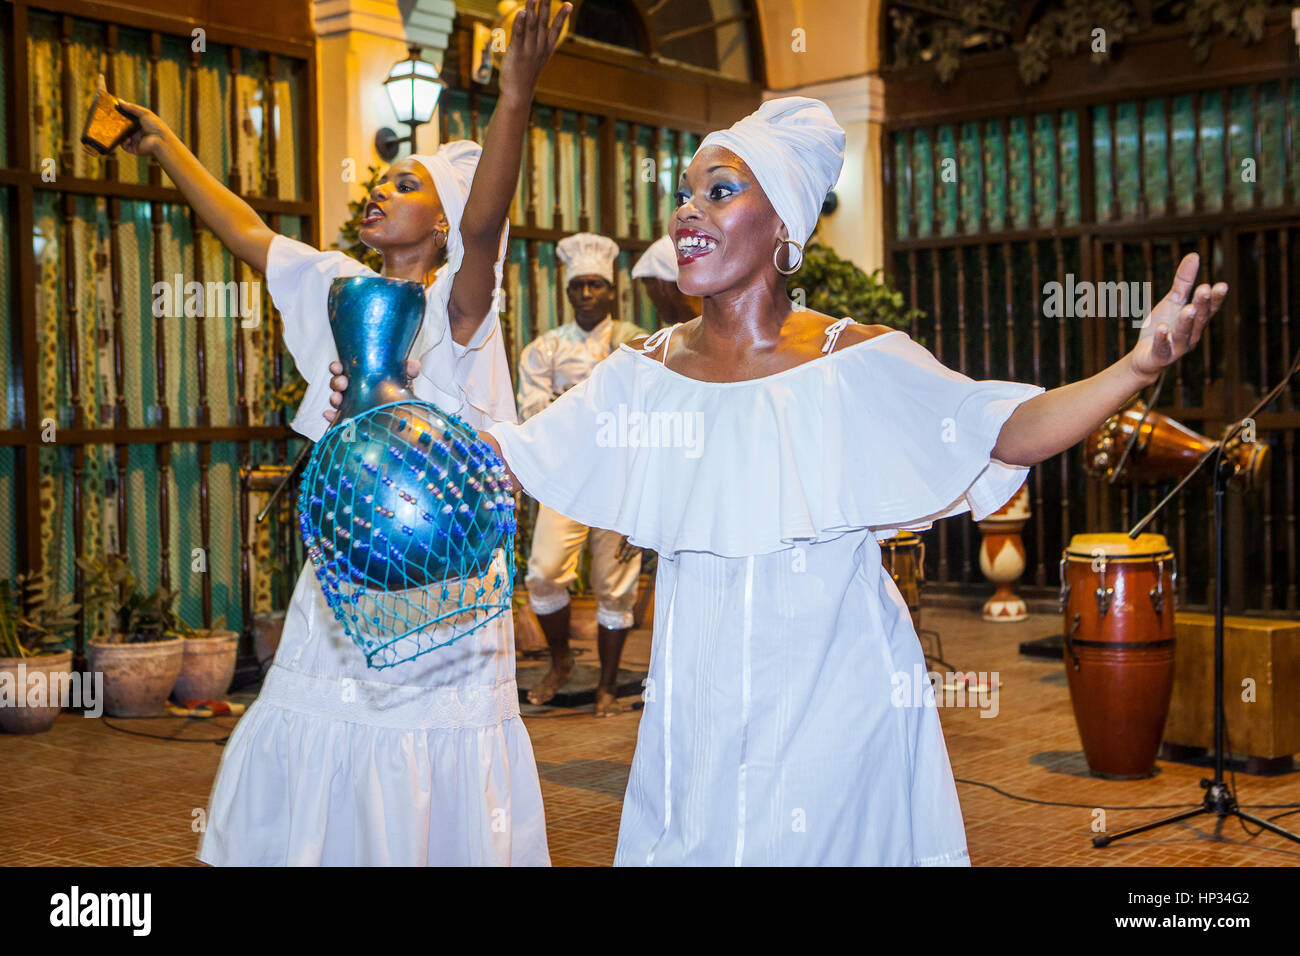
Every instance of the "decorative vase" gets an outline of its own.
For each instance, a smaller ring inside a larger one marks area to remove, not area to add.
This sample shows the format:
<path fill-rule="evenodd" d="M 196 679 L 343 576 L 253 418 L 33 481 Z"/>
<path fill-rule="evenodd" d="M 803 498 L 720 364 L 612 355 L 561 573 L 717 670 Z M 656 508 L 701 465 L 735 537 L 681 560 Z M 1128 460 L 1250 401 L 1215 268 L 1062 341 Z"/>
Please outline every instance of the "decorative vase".
<path fill-rule="evenodd" d="M 40 733 L 49 730 L 63 709 L 60 701 L 56 700 L 57 682 L 66 685 L 68 681 L 56 682 L 55 675 L 67 675 L 71 672 L 72 650 L 20 658 L 0 658 L 0 681 L 8 676 L 16 699 L 0 704 L 0 729 L 7 733 L 24 734 Z M 36 674 L 43 674 L 43 700 L 35 701 L 31 693 L 32 684 L 31 677 Z"/>
<path fill-rule="evenodd" d="M 504 464 L 464 421 L 413 395 L 403 365 L 425 312 L 424 288 L 419 283 L 371 276 L 334 279 L 327 301 L 337 352 L 350 382 L 334 424 L 316 445 L 302 478 L 298 507 L 301 532 L 327 601 L 350 638 L 362 649 L 371 667 L 388 667 L 458 640 L 510 608 L 514 570 L 514 499 Z"/>
<path fill-rule="evenodd" d="M 223 699 L 233 679 L 236 663 L 239 633 L 231 630 L 213 630 L 197 632 L 205 636 L 185 638 L 182 668 L 171 695 L 179 702 L 215 700 Z"/>
<path fill-rule="evenodd" d="M 983 616 L 986 621 L 1006 623 L 1022 621 L 1028 618 L 1027 604 L 1010 586 L 1025 572 L 1026 556 L 1020 532 L 1031 515 L 1027 481 L 1006 505 L 977 525 L 983 536 L 979 553 L 980 569 L 996 585 L 995 594 L 983 605 Z"/>
<path fill-rule="evenodd" d="M 138 643 L 112 643 L 95 640 L 86 641 L 86 652 L 91 672 L 102 672 L 104 676 L 104 714 L 115 717 L 140 717 L 161 715 L 164 705 L 180 674 L 184 651 L 184 639 L 178 635 L 163 640 Z"/>

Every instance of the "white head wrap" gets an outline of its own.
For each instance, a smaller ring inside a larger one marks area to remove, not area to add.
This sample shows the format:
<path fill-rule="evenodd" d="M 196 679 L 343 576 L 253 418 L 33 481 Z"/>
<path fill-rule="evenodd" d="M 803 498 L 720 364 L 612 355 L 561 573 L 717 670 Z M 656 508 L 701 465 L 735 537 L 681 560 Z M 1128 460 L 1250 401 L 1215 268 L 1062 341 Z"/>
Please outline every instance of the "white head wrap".
<path fill-rule="evenodd" d="M 678 276 L 676 260 L 676 250 L 671 236 L 663 236 L 648 247 L 644 254 L 637 260 L 631 272 L 632 278 L 658 278 L 676 283 Z"/>
<path fill-rule="evenodd" d="M 768 100 L 755 112 L 737 122 L 728 129 L 710 133 L 701 143 L 699 149 L 711 146 L 723 147 L 734 153 L 749 166 L 793 240 L 805 244 L 815 227 L 825 197 L 837 181 L 843 164 L 846 135 L 824 103 L 813 98 L 793 96 Z"/>
<path fill-rule="evenodd" d="M 580 275 L 595 275 L 603 277 L 612 284 L 614 280 L 613 264 L 619 253 L 619 247 L 614 241 L 606 237 L 590 233 L 579 233 L 560 240 L 556 247 L 556 255 L 565 268 L 565 283 Z"/>
<path fill-rule="evenodd" d="M 434 402 L 450 410 L 458 409 L 472 421 L 517 421 L 513 386 L 510 380 L 499 319 L 504 266 L 509 240 L 509 221 L 503 227 L 494 268 L 494 294 L 491 308 L 468 348 L 454 343 L 449 348 L 438 349 L 449 328 L 447 321 L 423 323 L 409 355 L 421 359 L 421 377 L 428 380 Z M 441 290 L 436 305 L 445 316 L 452 285 L 465 255 L 460 226 L 473 177 L 483 150 L 475 141 L 460 140 L 443 144 L 435 154 L 410 155 L 429 171 L 448 222 L 445 262 L 439 269 L 434 288 Z M 451 388 L 463 393 L 463 400 L 477 410 L 471 418 Z"/>
<path fill-rule="evenodd" d="M 470 140 L 458 140 L 443 144 L 435 154 L 412 154 L 409 158 L 422 164 L 430 174 L 447 218 L 449 226 L 446 249 L 446 264 L 453 274 L 458 271 L 465 251 L 459 230 L 471 185 L 482 151 L 478 144 Z M 501 240 L 501 250 L 496 263 L 496 288 L 501 286 L 504 254 L 508 246 L 508 219 Z"/>

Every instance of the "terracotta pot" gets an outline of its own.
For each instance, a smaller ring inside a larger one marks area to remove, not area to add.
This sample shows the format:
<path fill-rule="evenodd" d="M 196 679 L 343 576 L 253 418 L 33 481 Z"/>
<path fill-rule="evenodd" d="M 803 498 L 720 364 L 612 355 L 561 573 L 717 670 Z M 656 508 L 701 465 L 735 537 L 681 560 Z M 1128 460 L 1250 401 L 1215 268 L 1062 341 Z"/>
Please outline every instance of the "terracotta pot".
<path fill-rule="evenodd" d="M 51 704 L 51 676 L 59 674 L 69 674 L 71 670 L 72 650 L 65 650 L 56 653 L 23 658 L 0 658 L 0 672 L 11 675 L 6 681 L 12 680 L 17 702 L 22 702 L 23 706 L 9 705 L 8 700 L 0 709 L 0 729 L 8 733 L 38 733 L 48 731 L 63 708 L 57 701 Z M 46 690 L 44 706 L 26 706 L 26 688 L 31 676 L 37 673 L 45 674 Z"/>
<path fill-rule="evenodd" d="M 254 620 L 254 630 L 255 652 L 259 664 L 264 664 L 274 656 L 280 642 L 285 620 L 286 611 L 271 611 L 256 613 Z"/>
<path fill-rule="evenodd" d="M 233 679 L 236 663 L 239 633 L 231 630 L 201 630 L 196 632 L 198 636 L 185 638 L 182 667 L 171 696 L 181 703 L 192 700 L 219 700 L 224 698 Z"/>
<path fill-rule="evenodd" d="M 110 643 L 98 640 L 87 641 L 86 650 L 90 670 L 104 673 L 104 713 L 109 716 L 132 717 L 159 715 L 180 674 L 185 648 L 185 638 L 176 636 L 160 641 L 130 644 Z"/>

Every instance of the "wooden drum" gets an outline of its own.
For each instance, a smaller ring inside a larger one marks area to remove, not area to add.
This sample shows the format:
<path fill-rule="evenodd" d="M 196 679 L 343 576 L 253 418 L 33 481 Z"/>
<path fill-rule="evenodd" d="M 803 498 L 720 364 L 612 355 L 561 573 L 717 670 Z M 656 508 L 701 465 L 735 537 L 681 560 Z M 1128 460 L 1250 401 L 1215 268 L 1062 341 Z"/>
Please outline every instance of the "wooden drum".
<path fill-rule="evenodd" d="M 915 629 L 920 632 L 921 589 L 924 582 L 924 543 L 918 534 L 907 532 L 901 532 L 895 536 L 881 542 L 882 563 L 893 579 L 906 603 Z"/>
<path fill-rule="evenodd" d="M 1139 779 L 1152 774 L 1170 704 L 1174 675 L 1174 587 L 1176 580 L 1176 560 L 1163 535 L 1143 534 L 1133 540 L 1124 534 L 1086 534 L 1073 536 L 1061 559 L 1061 605 L 1064 612 L 1064 658 L 1074 712 L 1087 761 L 1093 775 L 1109 779 Z"/>
<path fill-rule="evenodd" d="M 1109 418 L 1085 440 L 1084 467 L 1090 475 L 1108 477 L 1119 467 L 1119 481 L 1156 482 L 1180 479 L 1190 471 L 1202 455 L 1214 447 L 1215 442 L 1160 413 L 1148 410 L 1142 400 L 1133 400 L 1122 410 Z M 1225 455 L 1233 464 L 1232 482 L 1247 488 L 1260 488 L 1267 480 L 1269 461 L 1269 445 L 1256 441 L 1243 441 L 1240 434 L 1225 446 Z M 1136 431 L 1138 435 L 1128 458 L 1119 466 L 1124 449 Z"/>

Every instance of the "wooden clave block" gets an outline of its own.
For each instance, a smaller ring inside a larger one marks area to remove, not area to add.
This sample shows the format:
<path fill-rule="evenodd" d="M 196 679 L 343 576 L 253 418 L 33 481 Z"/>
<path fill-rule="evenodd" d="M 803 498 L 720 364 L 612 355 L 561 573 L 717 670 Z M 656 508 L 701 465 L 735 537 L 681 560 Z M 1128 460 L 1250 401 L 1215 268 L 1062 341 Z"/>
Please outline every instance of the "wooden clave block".
<path fill-rule="evenodd" d="M 1231 752 L 1269 760 L 1300 753 L 1300 621 L 1227 616 L 1224 629 L 1224 701 Z M 1172 700 L 1164 736 L 1165 744 L 1214 749 L 1213 697 L 1214 651 L 1214 619 L 1213 614 L 1178 612 L 1175 619 L 1175 678 Z M 1244 679 L 1254 680 L 1254 702 L 1243 701 Z"/>

